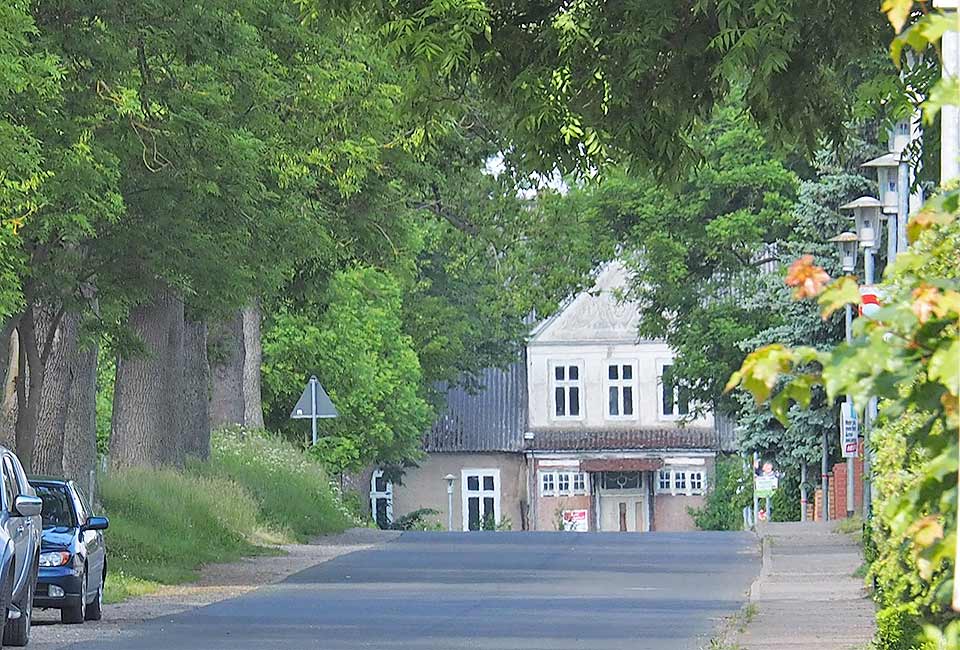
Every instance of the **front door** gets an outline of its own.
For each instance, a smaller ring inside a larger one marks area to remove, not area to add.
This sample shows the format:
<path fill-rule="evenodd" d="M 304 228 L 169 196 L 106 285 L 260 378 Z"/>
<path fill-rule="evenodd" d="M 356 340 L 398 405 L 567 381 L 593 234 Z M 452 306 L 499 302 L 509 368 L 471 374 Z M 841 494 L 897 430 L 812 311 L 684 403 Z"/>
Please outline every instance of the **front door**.
<path fill-rule="evenodd" d="M 646 474 L 642 472 L 605 472 L 601 475 L 599 491 L 600 530 L 610 532 L 643 532 L 649 530 L 648 501 Z"/>
<path fill-rule="evenodd" d="M 501 520 L 500 511 L 500 476 L 499 469 L 466 469 L 461 471 L 463 530 L 477 531 L 482 530 L 494 530 Z"/>
<path fill-rule="evenodd" d="M 376 523 L 381 529 L 388 529 L 393 522 L 393 489 L 392 482 L 386 479 L 383 470 L 376 470 L 371 477 L 371 488 L 370 495 L 371 513 Z"/>

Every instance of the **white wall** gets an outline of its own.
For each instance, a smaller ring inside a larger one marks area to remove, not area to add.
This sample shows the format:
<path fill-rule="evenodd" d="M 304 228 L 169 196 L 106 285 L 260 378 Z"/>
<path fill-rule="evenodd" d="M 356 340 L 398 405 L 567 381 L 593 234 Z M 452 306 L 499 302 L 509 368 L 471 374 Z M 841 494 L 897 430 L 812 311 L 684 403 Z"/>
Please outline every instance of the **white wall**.
<path fill-rule="evenodd" d="M 658 368 L 660 364 L 669 363 L 673 355 L 666 343 L 612 344 L 549 344 L 528 346 L 528 374 L 529 426 L 531 430 L 548 428 L 583 429 L 595 430 L 661 426 L 672 427 L 676 420 L 661 417 Z M 581 419 L 555 418 L 552 406 L 552 363 L 560 361 L 579 362 L 581 370 Z M 634 417 L 627 419 L 606 417 L 607 385 L 606 381 L 608 362 L 633 362 L 636 381 L 634 400 Z M 713 420 L 711 416 L 689 423 L 694 426 L 712 426 Z"/>

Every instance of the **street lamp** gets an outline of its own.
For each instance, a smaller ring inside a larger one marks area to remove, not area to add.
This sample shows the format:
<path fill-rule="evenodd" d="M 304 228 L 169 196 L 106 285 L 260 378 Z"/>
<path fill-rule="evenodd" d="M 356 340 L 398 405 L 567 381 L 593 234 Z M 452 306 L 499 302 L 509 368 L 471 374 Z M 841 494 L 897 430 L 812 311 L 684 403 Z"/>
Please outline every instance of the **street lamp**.
<path fill-rule="evenodd" d="M 873 197 L 864 196 L 839 207 L 843 210 L 851 210 L 853 214 L 860 243 L 865 248 L 875 248 L 877 241 L 877 235 L 880 226 L 882 202 Z"/>
<path fill-rule="evenodd" d="M 847 231 L 839 234 L 827 240 L 837 244 L 841 255 L 842 265 L 842 270 L 846 273 L 851 273 L 855 270 L 858 253 L 859 243 L 859 239 L 855 233 Z"/>
<path fill-rule="evenodd" d="M 856 266 L 858 246 L 858 236 L 851 232 L 843 232 L 829 240 L 837 245 L 841 256 L 843 271 L 848 274 L 853 272 Z M 854 456 L 848 456 L 846 460 L 846 508 L 848 517 L 853 515 L 855 508 Z M 845 339 L 848 344 L 852 342 L 852 307 L 848 302 L 845 306 Z M 826 443 L 823 452 L 825 458 L 827 454 Z M 844 420 L 841 416 L 841 428 Z M 852 400 L 847 396 L 848 403 Z M 848 454 L 845 449 L 844 455 Z"/>
<path fill-rule="evenodd" d="M 446 481 L 447 486 L 448 504 L 448 531 L 453 531 L 453 487 L 456 477 L 452 474 L 448 474 L 442 478 Z"/>

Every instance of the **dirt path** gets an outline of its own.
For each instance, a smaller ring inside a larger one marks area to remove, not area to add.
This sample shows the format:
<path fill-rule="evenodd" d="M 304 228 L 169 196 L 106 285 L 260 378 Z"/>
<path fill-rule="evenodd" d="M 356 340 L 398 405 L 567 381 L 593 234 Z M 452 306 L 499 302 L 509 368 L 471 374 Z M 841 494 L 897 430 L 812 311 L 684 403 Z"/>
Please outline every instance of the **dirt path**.
<path fill-rule="evenodd" d="M 400 532 L 355 528 L 340 534 L 321 537 L 311 544 L 282 546 L 285 554 L 277 556 L 261 556 L 224 564 L 210 565 L 202 569 L 200 578 L 196 583 L 164 588 L 158 592 L 116 604 L 105 605 L 103 620 L 95 623 L 89 622 L 82 625 L 61 625 L 58 610 L 35 611 L 33 632 L 29 647 L 33 650 L 55 650 L 76 642 L 113 639 L 126 636 L 134 625 L 145 620 L 174 615 L 187 610 L 237 596 L 263 586 L 281 581 L 291 575 L 315 565 L 355 551 L 365 550 L 396 539 Z"/>

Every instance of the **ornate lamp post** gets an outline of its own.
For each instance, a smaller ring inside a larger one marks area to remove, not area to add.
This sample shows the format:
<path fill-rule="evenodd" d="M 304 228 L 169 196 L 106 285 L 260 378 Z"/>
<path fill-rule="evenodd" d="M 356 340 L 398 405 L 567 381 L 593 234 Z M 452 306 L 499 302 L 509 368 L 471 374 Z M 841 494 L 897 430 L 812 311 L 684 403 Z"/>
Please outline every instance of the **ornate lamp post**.
<path fill-rule="evenodd" d="M 853 273 L 856 267 L 859 242 L 857 235 L 851 232 L 843 232 L 829 240 L 837 245 L 841 256 L 842 270 L 848 274 Z M 846 509 L 848 517 L 853 515 L 855 508 L 855 457 L 847 457 Z M 848 344 L 852 341 L 852 306 L 848 303 L 845 307 L 845 339 Z M 841 428 L 844 420 L 841 416 Z M 851 401 L 848 395 L 847 400 Z"/>
<path fill-rule="evenodd" d="M 860 244 L 864 249 L 865 285 L 873 285 L 875 278 L 875 269 L 874 258 L 880 224 L 882 203 L 876 198 L 863 196 L 845 205 L 839 209 L 852 211 Z M 864 479 L 863 502 L 864 519 L 868 518 L 871 510 L 870 478 L 871 452 L 869 437 L 870 429 L 877 416 L 877 405 L 876 398 L 871 398 L 868 404 L 867 413 L 864 424 Z"/>

